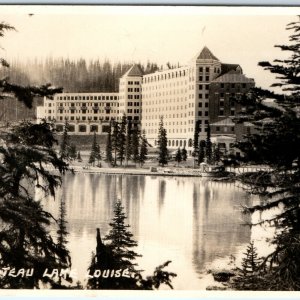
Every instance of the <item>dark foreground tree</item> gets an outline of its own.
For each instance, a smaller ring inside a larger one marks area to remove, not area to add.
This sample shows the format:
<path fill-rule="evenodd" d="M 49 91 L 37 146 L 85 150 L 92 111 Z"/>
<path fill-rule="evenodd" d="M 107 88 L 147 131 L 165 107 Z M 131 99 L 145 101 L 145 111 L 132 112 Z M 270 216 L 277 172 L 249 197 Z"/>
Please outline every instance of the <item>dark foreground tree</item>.
<path fill-rule="evenodd" d="M 98 143 L 97 142 L 97 136 L 95 132 L 94 131 L 93 141 L 92 145 L 89 159 L 89 163 L 93 165 L 94 167 L 96 160 L 98 164 L 98 166 L 101 159 L 100 147 Z"/>
<path fill-rule="evenodd" d="M 235 289 L 240 290 L 261 290 L 265 289 L 263 276 L 263 272 L 260 267 L 262 259 L 258 258 L 257 250 L 254 246 L 254 244 L 252 241 L 248 246 L 242 260 L 242 266 L 238 270 L 237 276 L 233 277 L 233 281 L 231 286 Z"/>
<path fill-rule="evenodd" d="M 107 137 L 106 144 L 106 160 L 108 163 L 112 163 L 113 159 L 112 152 L 112 147 L 111 132 L 112 128 L 111 123 L 110 124 Z"/>
<path fill-rule="evenodd" d="M 108 242 L 104 244 L 101 238 L 99 229 L 97 229 L 97 241 L 96 252 L 92 257 L 92 261 L 88 271 L 90 276 L 88 283 L 88 288 L 93 289 L 158 289 L 161 284 L 165 284 L 172 288 L 171 280 L 177 274 L 163 270 L 168 266 L 171 261 L 168 261 L 162 265 L 157 267 L 152 275 L 145 278 L 141 275 L 141 271 L 137 270 L 137 264 L 135 260 L 139 255 L 132 249 L 137 246 L 137 242 L 133 238 L 133 234 L 127 229 L 131 226 L 125 224 L 126 217 L 120 200 L 117 200 L 115 207 L 115 214 L 112 223 L 110 223 L 111 229 L 108 234 L 104 239 Z M 100 276 L 92 276 L 95 274 Z"/>
<path fill-rule="evenodd" d="M 158 132 L 158 142 L 159 156 L 158 158 L 159 164 L 163 166 L 167 164 L 168 162 L 168 158 L 167 139 L 167 133 L 165 127 L 164 129 L 163 117 L 161 117 L 160 120 Z"/>
<path fill-rule="evenodd" d="M 272 85 L 282 90 L 283 94 L 256 88 L 248 95 L 241 98 L 241 103 L 247 107 L 247 114 L 242 114 L 237 121 L 250 121 L 256 125 L 257 133 L 250 135 L 237 145 L 245 155 L 245 160 L 256 163 L 268 164 L 269 169 L 265 171 L 247 173 L 239 178 L 243 183 L 249 186 L 251 192 L 262 196 L 261 203 L 247 209 L 248 212 L 265 212 L 276 208 L 278 213 L 257 223 L 266 223 L 275 228 L 276 232 L 271 242 L 275 248 L 263 261 L 262 266 L 265 270 L 266 289 L 275 290 L 300 290 L 300 150 L 300 117 L 299 113 L 300 95 L 300 34 L 300 21 L 288 24 L 287 29 L 293 32 L 290 36 L 290 42 L 286 45 L 277 45 L 279 49 L 292 53 L 288 59 L 274 61 L 274 63 L 266 62 L 261 62 L 260 65 L 271 72 L 277 74 L 280 81 Z M 266 98 L 273 99 L 273 101 L 265 101 Z"/>
<path fill-rule="evenodd" d="M 60 146 L 60 157 L 63 159 L 70 159 L 70 151 L 71 153 L 70 145 L 71 147 L 70 141 L 70 137 L 68 133 L 69 131 L 69 125 L 67 121 L 65 121 L 64 129 L 63 131 L 62 140 Z"/>
<path fill-rule="evenodd" d="M 179 167 L 179 164 L 182 160 L 182 156 L 180 148 L 179 147 L 176 153 L 175 160 L 177 163 Z"/>
<path fill-rule="evenodd" d="M 187 150 L 185 148 L 185 146 L 184 146 L 181 152 L 182 160 L 182 161 L 186 161 L 187 159 Z"/>
<path fill-rule="evenodd" d="M 147 142 L 145 130 L 143 130 L 143 133 L 141 137 L 140 149 L 139 158 L 140 165 L 143 166 L 147 158 L 148 150 L 148 142 Z"/>
<path fill-rule="evenodd" d="M 15 277 L 5 276 L 0 279 L 0 288 L 39 288 L 41 282 L 57 285 L 53 280 L 42 275 L 46 268 L 58 268 L 62 266 L 69 267 L 70 263 L 69 254 L 67 250 L 54 241 L 48 230 L 50 223 L 53 218 L 49 213 L 44 210 L 40 200 L 36 198 L 35 191 L 39 190 L 44 193 L 44 196 L 49 195 L 55 196 L 55 189 L 61 184 L 61 175 L 68 169 L 68 165 L 59 157 L 53 148 L 55 141 L 52 125 L 45 122 L 38 124 L 23 121 L 21 124 L 11 128 L 9 132 L 2 132 L 0 147 L 0 218 L 1 222 L 0 237 L 0 266 L 17 270 L 22 273 Z M 57 92 L 61 92 L 61 89 L 52 89 L 50 85 L 35 87 L 30 86 L 24 87 L 14 84 L 10 84 L 8 78 L 0 79 L 0 99 L 3 94 L 14 96 L 28 107 L 32 108 L 32 101 L 35 96 L 46 96 L 50 97 Z M 14 29 L 5 23 L 0 23 L 0 38 L 4 35 L 5 30 Z M 31 276 L 21 276 L 26 269 L 34 270 Z M 0 67 L 9 67 L 5 60 L 0 59 Z M 50 172 L 51 168 L 57 170 L 57 174 Z"/>
<path fill-rule="evenodd" d="M 202 140 L 199 142 L 199 146 L 198 161 L 198 165 L 203 162 L 204 162 L 205 155 L 205 151 L 206 143 L 204 140 Z"/>

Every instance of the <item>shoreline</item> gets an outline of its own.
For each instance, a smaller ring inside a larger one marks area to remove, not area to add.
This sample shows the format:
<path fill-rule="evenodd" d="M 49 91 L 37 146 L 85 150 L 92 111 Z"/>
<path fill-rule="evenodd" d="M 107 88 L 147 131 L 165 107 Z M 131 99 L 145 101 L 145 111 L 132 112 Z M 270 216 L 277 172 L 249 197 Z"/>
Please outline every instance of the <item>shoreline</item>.
<path fill-rule="evenodd" d="M 145 169 L 120 168 L 103 168 L 93 167 L 85 168 L 78 166 L 70 166 L 74 171 L 74 173 L 100 174 L 113 175 L 131 175 L 154 176 L 166 176 L 171 177 L 169 176 L 178 177 L 197 177 L 202 178 L 202 177 L 199 170 L 193 170 L 195 171 L 189 170 L 185 169 L 185 171 L 181 172 L 180 171 L 176 169 L 176 170 L 168 168 L 164 170 L 161 170 L 158 168 L 157 172 L 155 172 Z"/>

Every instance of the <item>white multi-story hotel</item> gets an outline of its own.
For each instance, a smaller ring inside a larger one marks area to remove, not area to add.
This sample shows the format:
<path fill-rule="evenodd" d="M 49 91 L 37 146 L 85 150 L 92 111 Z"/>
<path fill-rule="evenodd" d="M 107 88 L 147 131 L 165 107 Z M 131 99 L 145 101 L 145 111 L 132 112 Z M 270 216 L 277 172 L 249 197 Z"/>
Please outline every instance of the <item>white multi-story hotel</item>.
<path fill-rule="evenodd" d="M 219 86 L 218 79 L 227 74 L 234 74 L 233 78 L 242 78 L 248 82 L 247 89 L 254 85 L 254 80 L 245 77 L 240 66 L 236 64 L 223 64 L 214 56 L 208 48 L 204 47 L 201 52 L 184 67 L 162 70 L 144 75 L 138 65 L 133 66 L 120 78 L 119 93 L 64 93 L 55 95 L 54 100 L 44 99 L 44 106 L 38 108 L 37 117 L 55 121 L 58 130 L 62 131 L 65 120 L 69 123 L 71 132 L 78 134 L 89 134 L 93 132 L 102 133 L 107 131 L 110 120 L 120 120 L 124 114 L 134 127 L 139 126 L 145 131 L 149 143 L 155 146 L 157 142 L 159 123 L 162 116 L 167 135 L 170 148 L 184 147 L 191 149 L 196 129 L 200 139 L 205 138 L 208 124 L 210 120 L 211 101 L 215 101 Z M 223 119 L 229 117 L 225 114 L 219 117 Z M 235 91 L 231 91 L 232 96 Z"/>

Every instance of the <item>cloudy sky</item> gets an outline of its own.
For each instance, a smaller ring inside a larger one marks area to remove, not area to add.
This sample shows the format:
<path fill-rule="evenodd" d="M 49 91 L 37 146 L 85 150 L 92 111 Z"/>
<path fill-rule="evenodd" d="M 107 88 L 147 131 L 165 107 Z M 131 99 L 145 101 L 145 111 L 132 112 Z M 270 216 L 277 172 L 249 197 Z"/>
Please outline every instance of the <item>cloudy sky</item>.
<path fill-rule="evenodd" d="M 288 33 L 285 29 L 287 23 L 297 20 L 295 16 L 300 14 L 300 8 L 249 8 L 161 7 L 104 7 L 95 6 L 91 7 L 53 6 L 49 7 L 29 6 L 18 6 L 8 7 L 2 6 L 0 14 L 0 21 L 4 21 L 16 27 L 17 31 L 8 33 L 5 38 L 0 40 L 0 45 L 5 49 L 0 52 L 1 56 L 7 59 L 17 58 L 21 60 L 34 57 L 42 58 L 47 56 L 92 59 L 98 58 L 124 62 L 140 62 L 144 63 L 148 60 L 164 66 L 167 62 L 185 64 L 201 50 L 205 44 L 222 62 L 241 64 L 246 75 L 255 79 L 258 85 L 267 87 L 273 80 L 269 74 L 257 66 L 258 61 L 279 58 L 283 58 L 284 53 L 273 46 L 288 42 Z"/>

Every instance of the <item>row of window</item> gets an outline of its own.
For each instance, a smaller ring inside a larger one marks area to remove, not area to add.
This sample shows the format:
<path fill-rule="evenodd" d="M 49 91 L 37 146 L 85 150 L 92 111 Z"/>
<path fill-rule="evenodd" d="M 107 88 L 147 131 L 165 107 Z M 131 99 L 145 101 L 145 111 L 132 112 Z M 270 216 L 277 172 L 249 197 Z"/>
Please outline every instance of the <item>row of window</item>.
<path fill-rule="evenodd" d="M 141 83 L 138 81 L 128 81 L 128 85 L 138 85 Z"/>
<path fill-rule="evenodd" d="M 140 95 L 128 95 L 128 99 L 137 99 L 135 100 L 140 99 Z"/>
<path fill-rule="evenodd" d="M 128 92 L 140 92 L 140 89 L 138 88 L 128 88 Z"/>
<path fill-rule="evenodd" d="M 110 102 L 102 103 L 104 102 L 100 103 L 71 103 L 57 102 L 57 106 L 60 107 L 104 107 L 102 106 L 109 107 L 118 107 L 119 105 L 119 103 L 108 103 Z M 49 102 L 48 107 L 51 107 L 51 103 L 50 104 Z"/>
<path fill-rule="evenodd" d="M 128 106 L 140 106 L 140 103 L 138 102 L 128 102 Z"/>
<path fill-rule="evenodd" d="M 127 113 L 131 113 L 129 114 L 134 113 L 138 113 L 141 111 L 138 109 L 127 109 Z"/>
<path fill-rule="evenodd" d="M 91 110 L 81 110 L 72 109 L 68 110 L 58 110 L 58 113 L 61 114 L 69 113 L 74 114 L 78 113 L 83 114 L 87 114 L 91 113 L 98 114 L 119 114 L 119 110 L 108 110 L 110 109 L 102 110 L 95 110 L 97 109 Z M 48 113 L 51 113 L 51 110 L 49 110 Z M 53 112 L 54 114 L 54 111 Z"/>
<path fill-rule="evenodd" d="M 154 82 L 157 81 L 170 79 L 174 78 L 183 77 L 187 75 L 187 74 L 186 70 L 181 70 L 179 71 L 174 71 L 170 73 L 169 73 L 154 75 L 148 77 L 144 77 L 143 80 L 144 83 Z"/>
<path fill-rule="evenodd" d="M 57 98 L 55 99 L 62 100 L 118 100 L 118 96 L 113 96 L 109 95 L 105 96 L 101 95 L 103 96 L 57 96 Z"/>

